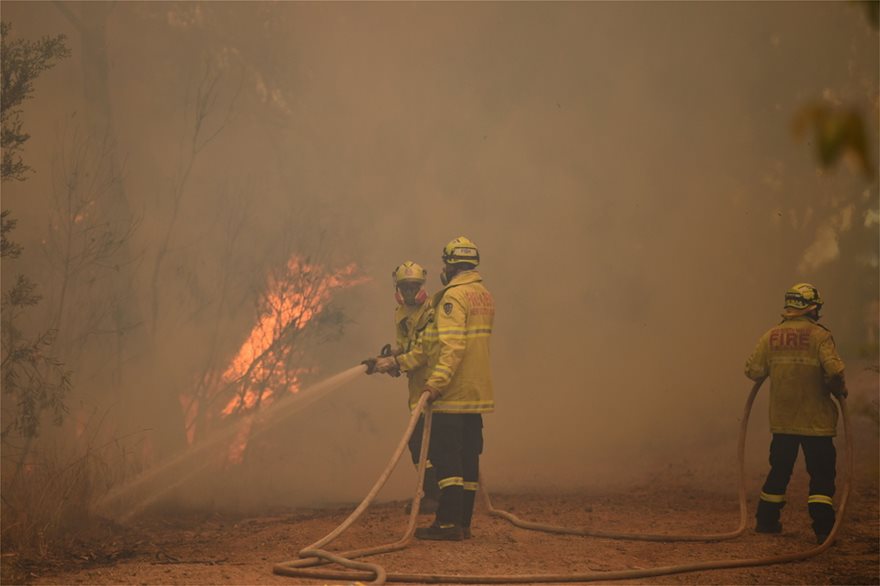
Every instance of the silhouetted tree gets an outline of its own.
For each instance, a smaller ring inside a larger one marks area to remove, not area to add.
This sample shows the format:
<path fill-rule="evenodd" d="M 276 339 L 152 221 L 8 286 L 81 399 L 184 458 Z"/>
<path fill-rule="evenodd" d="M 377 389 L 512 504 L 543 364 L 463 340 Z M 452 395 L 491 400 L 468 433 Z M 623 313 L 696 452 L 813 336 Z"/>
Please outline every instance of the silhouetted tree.
<path fill-rule="evenodd" d="M 0 95 L 0 120 L 2 124 L 2 180 L 24 180 L 30 167 L 24 163 L 21 154 L 24 144 L 30 137 L 22 128 L 21 113 L 23 104 L 33 93 L 33 83 L 41 73 L 55 65 L 58 60 L 70 55 L 64 35 L 44 38 L 38 41 L 9 38 L 12 28 L 9 23 L 3 22 L 0 26 L 0 42 L 2 42 L 2 95 Z"/>
<path fill-rule="evenodd" d="M 2 436 L 5 450 L 13 447 L 20 450 L 16 470 L 20 471 L 34 439 L 38 436 L 43 413 L 49 412 L 55 424 L 60 424 L 66 411 L 64 399 L 70 388 L 70 374 L 52 354 L 52 346 L 58 330 L 49 329 L 30 336 L 20 322 L 22 315 L 41 300 L 37 285 L 26 276 L 19 274 L 2 294 L 0 309 L 2 360 L 0 367 L 2 372 L 3 414 Z M 22 128 L 21 112 L 24 102 L 32 97 L 35 79 L 59 60 L 69 55 L 64 36 L 47 37 L 37 41 L 10 39 L 11 25 L 5 22 L 0 25 L 0 69 L 2 73 L 0 108 L 2 123 L 2 180 L 24 181 L 30 168 L 21 157 L 23 147 L 29 136 Z M 2 237 L 2 261 L 7 263 L 21 256 L 24 249 L 10 238 L 16 224 L 9 210 L 3 210 L 0 222 Z M 10 446 L 7 441 L 15 436 L 25 441 L 22 445 Z M 16 482 L 17 472 L 6 482 Z"/>

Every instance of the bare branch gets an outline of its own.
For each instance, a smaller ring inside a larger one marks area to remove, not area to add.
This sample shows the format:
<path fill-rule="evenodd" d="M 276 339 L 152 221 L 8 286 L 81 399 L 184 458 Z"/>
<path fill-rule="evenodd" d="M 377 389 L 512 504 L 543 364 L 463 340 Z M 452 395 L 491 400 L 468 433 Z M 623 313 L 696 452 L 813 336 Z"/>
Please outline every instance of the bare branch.
<path fill-rule="evenodd" d="M 53 4 L 71 23 L 81 34 L 85 28 L 81 19 L 69 9 L 68 4 L 58 0 L 54 0 Z"/>

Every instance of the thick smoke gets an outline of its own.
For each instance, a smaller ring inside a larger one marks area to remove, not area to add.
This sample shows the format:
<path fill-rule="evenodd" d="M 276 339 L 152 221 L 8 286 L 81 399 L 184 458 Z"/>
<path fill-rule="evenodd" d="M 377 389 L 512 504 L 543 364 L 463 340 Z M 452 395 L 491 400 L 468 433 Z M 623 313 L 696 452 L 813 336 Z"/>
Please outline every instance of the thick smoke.
<path fill-rule="evenodd" d="M 855 358 L 877 329 L 867 309 L 877 296 L 876 222 L 861 214 L 877 205 L 877 186 L 845 167 L 819 173 L 811 144 L 792 140 L 790 123 L 800 108 L 813 100 L 862 106 L 872 148 L 877 148 L 878 35 L 858 9 L 842 3 L 579 3 L 143 4 L 116 4 L 105 22 L 109 85 L 125 189 L 137 220 L 130 255 L 139 310 L 148 329 L 151 270 L 174 208 L 175 188 L 187 177 L 166 261 L 160 333 L 125 356 L 131 389 L 115 403 L 94 389 L 95 409 L 136 425 L 137 397 L 193 384 L 211 343 L 231 358 L 254 321 L 249 295 L 264 286 L 267 272 L 297 250 L 332 268 L 356 261 L 370 281 L 338 293 L 333 303 L 349 317 L 341 337 L 314 345 L 311 356 L 324 376 L 348 368 L 393 338 L 391 268 L 408 258 L 428 267 L 430 290 L 439 288 L 440 250 L 449 239 L 465 234 L 480 246 L 485 283 L 498 300 L 493 352 L 497 412 L 486 417 L 485 469 L 490 487 L 502 490 L 595 486 L 631 481 L 670 464 L 695 467 L 732 488 L 734 448 L 741 408 L 750 387 L 741 366 L 760 334 L 777 320 L 784 290 L 797 281 L 814 281 L 826 299 L 825 318 L 845 356 Z M 404 380 L 365 376 L 260 439 L 243 468 L 192 484 L 209 491 L 181 491 L 190 502 L 250 507 L 354 500 L 364 493 L 387 459 L 407 418 Z M 30 181 L 4 186 L 3 206 L 16 212 L 26 253 L 17 269 L 51 281 L 40 252 L 51 207 L 53 151 L 86 113 L 81 36 L 54 4 L 5 2 L 3 16 L 23 38 L 66 32 L 74 55 L 41 78 L 26 109 L 27 160 L 36 170 Z M 187 172 L 192 97 L 205 70 L 222 72 L 202 138 L 212 136 Z M 232 278 L 227 312 L 208 317 L 192 309 L 213 292 L 225 273 Z M 766 403 L 759 401 L 753 419 L 755 462 L 766 447 Z M 391 498 L 408 494 L 411 481 L 408 465 L 392 479 Z M 113 359 L 108 348 L 90 363 Z"/>

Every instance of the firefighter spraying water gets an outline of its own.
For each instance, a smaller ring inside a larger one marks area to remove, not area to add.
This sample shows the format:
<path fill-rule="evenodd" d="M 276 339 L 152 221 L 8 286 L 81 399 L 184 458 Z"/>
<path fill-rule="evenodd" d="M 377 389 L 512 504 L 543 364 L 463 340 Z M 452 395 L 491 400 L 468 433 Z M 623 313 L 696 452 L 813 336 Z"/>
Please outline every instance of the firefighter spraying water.
<path fill-rule="evenodd" d="M 375 374 L 377 360 L 391 355 L 398 356 L 411 351 L 415 348 L 422 345 L 425 332 L 434 319 L 434 310 L 424 287 L 428 272 L 420 265 L 412 261 L 406 261 L 391 271 L 397 305 L 394 314 L 396 347 L 392 350 L 388 344 L 380 354 L 379 358 L 370 358 L 362 362 L 368 367 L 367 374 Z M 436 471 L 429 459 L 426 465 L 425 477 L 423 483 L 425 494 L 421 502 L 420 512 L 430 514 L 435 513 L 439 504 L 440 489 L 437 482 Z M 427 364 L 406 371 L 409 394 L 409 405 L 411 412 L 418 402 L 429 373 Z M 413 463 L 418 468 L 424 417 L 420 417 L 408 445 Z M 393 376 L 400 376 L 399 368 L 387 372 Z"/>
<path fill-rule="evenodd" d="M 419 389 L 428 394 L 435 414 L 429 454 L 440 490 L 439 504 L 434 524 L 416 531 L 415 536 L 420 539 L 455 541 L 470 538 L 474 505 L 479 483 L 479 459 L 483 449 L 482 414 L 495 410 L 489 359 L 489 344 L 494 318 L 494 300 L 476 269 L 480 262 L 478 246 L 466 237 L 459 237 L 451 241 L 443 248 L 442 257 L 444 268 L 440 278 L 445 287 L 432 298 L 433 319 L 427 320 L 416 342 L 406 353 L 377 359 L 375 369 L 380 372 L 426 373 L 424 384 L 411 386 L 410 403 L 412 409 L 418 396 L 411 391 Z M 411 382 L 420 382 L 411 375 Z"/>

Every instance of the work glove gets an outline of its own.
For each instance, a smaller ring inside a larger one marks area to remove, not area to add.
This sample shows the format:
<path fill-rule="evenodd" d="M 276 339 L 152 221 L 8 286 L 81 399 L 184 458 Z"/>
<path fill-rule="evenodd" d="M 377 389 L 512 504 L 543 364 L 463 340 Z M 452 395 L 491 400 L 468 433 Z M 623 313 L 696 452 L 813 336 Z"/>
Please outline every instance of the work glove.
<path fill-rule="evenodd" d="M 833 376 L 828 381 L 828 387 L 831 393 L 838 399 L 845 398 L 848 396 L 848 392 L 843 372 Z"/>
<path fill-rule="evenodd" d="M 400 376 L 400 368 L 394 356 L 384 356 L 376 359 L 375 366 L 375 371 L 381 373 L 387 373 L 393 376 Z"/>
<path fill-rule="evenodd" d="M 380 362 L 382 362 L 383 367 L 387 368 L 387 364 L 384 362 L 391 356 L 393 361 L 393 353 L 391 344 L 385 344 L 382 348 L 378 357 L 370 357 L 360 362 L 367 367 L 366 374 L 370 375 L 380 371 L 380 373 L 391 372 L 388 370 L 381 370 L 377 368 Z M 399 367 L 394 360 L 394 365 L 397 370 L 396 374 L 392 373 L 392 376 L 400 376 Z"/>

